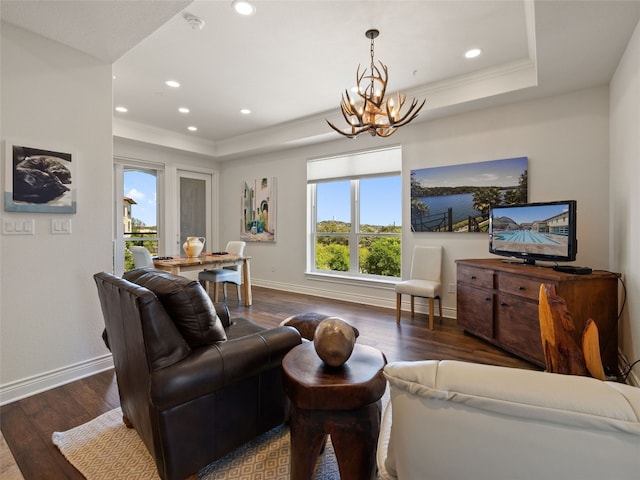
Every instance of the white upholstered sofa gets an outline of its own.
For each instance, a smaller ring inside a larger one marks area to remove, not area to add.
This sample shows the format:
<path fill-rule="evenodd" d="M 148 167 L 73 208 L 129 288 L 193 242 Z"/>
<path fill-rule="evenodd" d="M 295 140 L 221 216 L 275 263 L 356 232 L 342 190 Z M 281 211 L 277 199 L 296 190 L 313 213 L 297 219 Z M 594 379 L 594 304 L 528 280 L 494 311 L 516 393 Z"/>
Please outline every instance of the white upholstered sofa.
<path fill-rule="evenodd" d="M 640 479 L 640 389 L 627 385 L 590 378 L 452 361 L 391 362 L 384 369 L 390 385 L 390 401 L 383 414 L 377 457 L 380 477 L 384 480 L 444 480 L 471 479 L 476 480 L 567 479 Z"/>

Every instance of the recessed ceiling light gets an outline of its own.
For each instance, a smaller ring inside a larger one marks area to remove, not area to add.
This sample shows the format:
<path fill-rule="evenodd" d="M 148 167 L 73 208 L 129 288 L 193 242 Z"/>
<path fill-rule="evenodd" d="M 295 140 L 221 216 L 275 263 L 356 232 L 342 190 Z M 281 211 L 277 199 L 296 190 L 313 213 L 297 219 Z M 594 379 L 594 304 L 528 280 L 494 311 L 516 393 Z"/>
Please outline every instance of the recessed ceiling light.
<path fill-rule="evenodd" d="M 190 112 L 189 108 L 183 107 L 181 107 L 177 110 L 181 113 L 186 114 Z"/>
<path fill-rule="evenodd" d="M 117 112 L 124 113 L 128 112 L 128 109 L 126 107 L 120 106 L 118 106 L 114 108 Z"/>
<path fill-rule="evenodd" d="M 174 80 L 169 80 L 165 82 L 166 85 L 173 88 L 177 88 L 180 87 L 180 83 Z"/>
<path fill-rule="evenodd" d="M 482 52 L 482 50 L 478 48 L 474 48 L 469 50 L 465 53 L 465 57 L 469 59 L 478 57 Z"/>
<path fill-rule="evenodd" d="M 244 108 L 240 110 L 240 114 L 241 113 L 245 115 L 247 115 L 251 113 L 251 110 L 249 109 Z"/>
<path fill-rule="evenodd" d="M 188 126 L 188 130 L 194 132 L 198 130 L 198 128 L 194 126 Z"/>
<path fill-rule="evenodd" d="M 237 13 L 241 15 L 249 16 L 254 14 L 256 10 L 255 6 L 250 2 L 246 0 L 235 0 L 232 2 L 232 6 Z"/>

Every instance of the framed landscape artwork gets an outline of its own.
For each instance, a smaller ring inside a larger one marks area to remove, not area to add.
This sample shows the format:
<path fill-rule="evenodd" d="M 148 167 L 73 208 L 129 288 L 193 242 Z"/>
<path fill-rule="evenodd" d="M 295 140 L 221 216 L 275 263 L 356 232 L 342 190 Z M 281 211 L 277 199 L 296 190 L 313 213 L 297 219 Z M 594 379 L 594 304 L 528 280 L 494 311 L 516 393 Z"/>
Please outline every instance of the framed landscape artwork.
<path fill-rule="evenodd" d="M 76 162 L 75 155 L 70 152 L 17 144 L 6 140 L 5 157 L 5 211 L 15 212 L 52 213 L 76 213 L 76 195 L 77 179 L 75 170 Z"/>
<path fill-rule="evenodd" d="M 242 207 L 241 230 L 241 240 L 252 242 L 276 242 L 276 203 L 275 199 L 276 189 L 276 181 L 275 177 L 264 177 L 258 179 L 244 180 L 242 186 Z"/>
<path fill-rule="evenodd" d="M 411 229 L 415 232 L 488 232 L 489 211 L 492 206 L 524 203 L 528 202 L 528 161 L 527 156 L 507 159 L 413 170 L 411 174 Z"/>

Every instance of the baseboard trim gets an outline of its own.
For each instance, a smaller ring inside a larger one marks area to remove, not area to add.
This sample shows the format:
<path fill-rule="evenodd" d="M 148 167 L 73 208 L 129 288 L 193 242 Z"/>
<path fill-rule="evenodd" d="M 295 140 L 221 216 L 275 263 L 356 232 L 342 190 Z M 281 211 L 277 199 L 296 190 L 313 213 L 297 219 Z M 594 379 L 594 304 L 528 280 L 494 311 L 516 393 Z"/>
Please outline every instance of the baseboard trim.
<path fill-rule="evenodd" d="M 4 405 L 51 389 L 109 369 L 114 367 L 111 353 L 106 355 L 68 366 L 9 383 L 0 386 L 0 405 Z"/>
<path fill-rule="evenodd" d="M 372 287 L 378 292 L 381 290 L 390 290 L 391 298 L 387 298 L 359 293 L 331 290 L 315 287 L 309 287 L 296 284 L 290 284 L 265 280 L 252 280 L 252 285 L 260 287 L 332 299 L 392 309 L 391 315 L 395 320 L 395 294 L 393 289 L 386 288 L 378 286 Z M 416 296 L 415 308 L 415 312 L 428 315 L 428 302 L 425 298 L 424 302 Z M 456 309 L 443 306 L 443 316 L 446 318 L 456 318 Z M 410 301 L 408 296 L 403 296 L 402 311 L 410 311 Z"/>

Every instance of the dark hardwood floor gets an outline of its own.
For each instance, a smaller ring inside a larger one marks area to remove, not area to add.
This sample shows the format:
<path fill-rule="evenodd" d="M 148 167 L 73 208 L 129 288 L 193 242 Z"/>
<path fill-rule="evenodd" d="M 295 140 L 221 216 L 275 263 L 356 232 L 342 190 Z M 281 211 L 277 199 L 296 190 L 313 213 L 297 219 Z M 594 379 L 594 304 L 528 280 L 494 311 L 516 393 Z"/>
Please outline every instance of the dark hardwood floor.
<path fill-rule="evenodd" d="M 255 287 L 252 308 L 237 304 L 234 289 L 229 289 L 229 308 L 232 316 L 243 316 L 266 326 L 275 326 L 288 316 L 303 312 L 314 312 L 341 317 L 359 329 L 358 343 L 369 345 L 383 351 L 389 361 L 435 359 L 452 359 L 530 369 L 539 368 L 463 332 L 452 319 L 436 320 L 434 331 L 428 330 L 428 317 L 418 313 L 412 320 L 409 313 L 403 313 L 401 325 L 396 326 L 394 310 Z M 26 480 L 47 479 L 79 479 L 83 478 L 64 458 L 52 443 L 51 436 L 54 431 L 66 431 L 118 406 L 119 400 L 114 372 L 110 370 L 3 406 L 0 410 L 1 430 Z"/>

